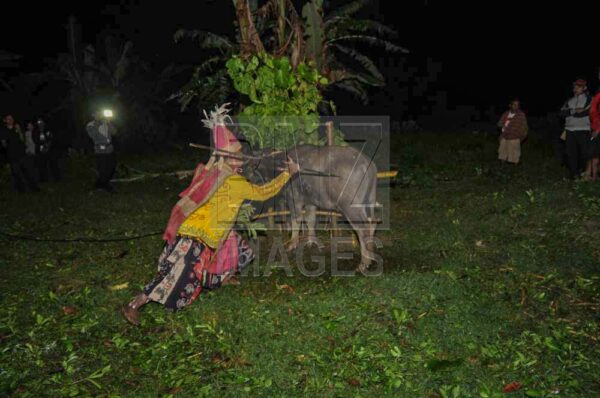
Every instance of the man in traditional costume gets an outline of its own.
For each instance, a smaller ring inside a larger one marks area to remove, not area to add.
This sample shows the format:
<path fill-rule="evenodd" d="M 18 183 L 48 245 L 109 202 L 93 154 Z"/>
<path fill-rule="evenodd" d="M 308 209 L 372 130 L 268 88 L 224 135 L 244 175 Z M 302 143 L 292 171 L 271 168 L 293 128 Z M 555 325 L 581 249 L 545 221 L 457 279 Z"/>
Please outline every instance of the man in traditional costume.
<path fill-rule="evenodd" d="M 205 126 L 212 130 L 215 150 L 207 165 L 199 164 L 189 187 L 179 194 L 180 199 L 172 210 L 163 238 L 166 242 L 158 261 L 158 272 L 152 281 L 128 304 L 123 309 L 123 316 L 132 324 L 139 325 L 139 309 L 148 302 L 155 301 L 174 311 L 181 309 L 191 304 L 203 289 L 210 290 L 232 281 L 233 274 L 250 263 L 254 256 L 247 243 L 232 229 L 240 207 L 245 200 L 264 201 L 276 195 L 300 168 L 290 158 L 286 164 L 288 169 L 267 184 L 261 186 L 253 185 L 237 172 L 243 161 L 240 155 L 241 145 L 234 135 L 225 125 L 228 111 L 224 104 L 203 121 Z"/>

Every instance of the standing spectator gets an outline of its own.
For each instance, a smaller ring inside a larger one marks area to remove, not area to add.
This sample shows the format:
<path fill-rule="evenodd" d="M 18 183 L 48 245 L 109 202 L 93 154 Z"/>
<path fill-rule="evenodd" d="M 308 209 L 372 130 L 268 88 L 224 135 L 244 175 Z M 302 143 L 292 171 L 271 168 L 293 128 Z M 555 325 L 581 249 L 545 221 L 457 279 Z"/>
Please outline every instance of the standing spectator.
<path fill-rule="evenodd" d="M 43 182 L 47 181 L 49 173 L 53 181 L 59 181 L 61 178 L 58 160 L 58 155 L 53 133 L 48 130 L 43 119 L 39 118 L 36 122 L 36 132 L 35 136 L 37 145 L 37 164 L 40 175 L 40 180 Z"/>
<path fill-rule="evenodd" d="M 114 151 L 113 137 L 117 132 L 116 128 L 110 120 L 110 116 L 104 116 L 103 112 L 94 113 L 94 120 L 87 124 L 86 129 L 88 134 L 94 143 L 94 150 L 96 158 L 97 179 L 95 184 L 96 188 L 111 192 L 115 191 L 110 184 L 110 181 L 115 171 L 116 165 L 116 157 Z"/>
<path fill-rule="evenodd" d="M 600 161 L 600 87 L 592 100 L 590 108 L 590 113 L 591 137 L 587 159 L 589 159 L 588 164 L 588 171 L 587 175 L 590 180 L 596 180 L 598 176 L 598 165 Z"/>
<path fill-rule="evenodd" d="M 12 115 L 7 115 L 4 119 L 4 126 L 0 127 L 0 143 L 5 148 L 7 155 L 7 159 L 10 165 L 13 187 L 19 192 L 24 192 L 28 189 L 34 192 L 40 191 L 39 190 L 33 170 L 28 160 L 26 153 L 25 138 L 18 124 L 16 124 Z"/>
<path fill-rule="evenodd" d="M 577 79 L 573 85 L 573 92 L 574 96 L 567 101 L 561 109 L 562 114 L 566 117 L 565 124 L 567 162 L 569 169 L 569 175 L 572 180 L 583 172 L 586 165 L 585 159 L 590 141 L 590 125 L 589 112 L 591 103 L 591 99 L 587 89 L 587 82 L 582 79 Z"/>
<path fill-rule="evenodd" d="M 35 126 L 32 122 L 28 122 L 26 127 L 25 136 L 24 135 L 26 149 L 25 150 L 27 155 L 33 157 L 35 157 L 36 153 L 35 130 Z"/>
<path fill-rule="evenodd" d="M 525 139 L 528 133 L 528 125 L 526 115 L 520 108 L 520 101 L 514 98 L 509 105 L 509 109 L 501 117 L 497 125 L 501 129 L 500 142 L 498 153 L 498 157 L 501 161 L 515 164 L 519 164 L 521 154 L 520 145 L 521 141 Z"/>
<path fill-rule="evenodd" d="M 26 157 L 26 163 L 28 167 L 32 172 L 32 174 L 36 179 L 39 183 L 39 173 L 36 173 L 37 163 L 35 135 L 36 135 L 36 131 L 35 126 L 33 122 L 27 122 L 25 131 L 24 136 L 25 149 Z"/>

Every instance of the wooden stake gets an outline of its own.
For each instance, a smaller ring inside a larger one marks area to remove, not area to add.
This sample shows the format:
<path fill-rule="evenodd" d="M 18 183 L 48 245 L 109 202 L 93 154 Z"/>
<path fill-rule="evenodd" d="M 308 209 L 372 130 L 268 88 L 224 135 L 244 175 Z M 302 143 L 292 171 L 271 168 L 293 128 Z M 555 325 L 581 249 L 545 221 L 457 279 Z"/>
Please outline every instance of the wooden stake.
<path fill-rule="evenodd" d="M 334 129 L 334 125 L 332 121 L 327 121 L 326 126 L 327 138 L 328 146 L 334 146 L 335 144 Z M 330 225 L 332 226 L 331 231 L 331 236 L 334 237 L 339 236 L 339 229 L 337 219 L 337 217 L 331 217 L 330 220 Z"/>

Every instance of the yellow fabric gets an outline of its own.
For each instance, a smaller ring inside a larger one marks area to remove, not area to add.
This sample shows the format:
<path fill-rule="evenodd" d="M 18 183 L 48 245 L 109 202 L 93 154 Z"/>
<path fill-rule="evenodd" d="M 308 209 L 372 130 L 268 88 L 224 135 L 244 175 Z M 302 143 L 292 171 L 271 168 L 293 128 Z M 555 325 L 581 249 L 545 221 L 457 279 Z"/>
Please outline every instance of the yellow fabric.
<path fill-rule="evenodd" d="M 240 207 L 245 200 L 264 201 L 276 195 L 289 180 L 290 174 L 285 171 L 268 183 L 261 186 L 253 185 L 240 175 L 233 175 L 227 178 L 222 185 L 205 204 L 194 211 L 181 225 L 178 231 L 179 235 L 200 239 L 212 248 L 216 248 L 224 234 L 230 230 L 235 221 Z"/>

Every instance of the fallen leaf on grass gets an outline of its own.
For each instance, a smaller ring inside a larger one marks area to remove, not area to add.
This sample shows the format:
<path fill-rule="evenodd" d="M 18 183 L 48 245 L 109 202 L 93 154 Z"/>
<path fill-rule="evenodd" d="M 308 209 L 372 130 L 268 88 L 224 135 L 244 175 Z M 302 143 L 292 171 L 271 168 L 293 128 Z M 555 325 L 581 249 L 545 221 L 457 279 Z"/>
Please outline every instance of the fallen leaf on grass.
<path fill-rule="evenodd" d="M 167 390 L 167 393 L 170 394 L 174 395 L 179 393 L 183 391 L 183 388 L 179 387 L 175 387 Z"/>
<path fill-rule="evenodd" d="M 296 357 L 296 361 L 299 362 L 304 362 L 306 360 L 306 356 L 302 354 L 297 356 Z"/>
<path fill-rule="evenodd" d="M 125 257 L 129 254 L 129 251 L 128 250 L 124 250 L 114 258 L 121 259 Z"/>
<path fill-rule="evenodd" d="M 467 357 L 469 358 L 467 359 L 470 364 L 478 364 L 479 362 L 479 358 L 476 356 L 469 356 L 471 357 Z"/>
<path fill-rule="evenodd" d="M 276 284 L 277 289 L 282 290 L 286 290 L 290 292 L 291 293 L 295 293 L 295 290 L 290 286 L 286 284 L 280 285 L 278 285 Z"/>
<path fill-rule="evenodd" d="M 114 291 L 122 290 L 128 288 L 128 282 L 125 283 L 117 285 L 110 286 L 109 289 L 109 290 Z"/>
<path fill-rule="evenodd" d="M 521 383 L 517 382 L 513 382 L 504 386 L 503 391 L 505 393 L 509 393 L 517 391 L 521 389 L 522 385 Z"/>
<path fill-rule="evenodd" d="M 220 364 L 227 361 L 227 358 L 223 355 L 220 353 L 215 353 L 212 357 L 211 359 L 214 365 L 215 364 Z"/>
<path fill-rule="evenodd" d="M 356 387 L 360 387 L 361 384 L 359 380 L 355 379 L 350 379 L 347 381 L 349 385 Z"/>
<path fill-rule="evenodd" d="M 77 308 L 73 307 L 64 306 L 62 309 L 64 314 L 67 315 L 74 315 L 78 313 L 78 312 Z"/>

